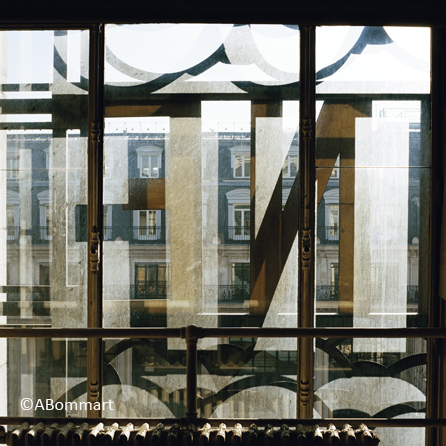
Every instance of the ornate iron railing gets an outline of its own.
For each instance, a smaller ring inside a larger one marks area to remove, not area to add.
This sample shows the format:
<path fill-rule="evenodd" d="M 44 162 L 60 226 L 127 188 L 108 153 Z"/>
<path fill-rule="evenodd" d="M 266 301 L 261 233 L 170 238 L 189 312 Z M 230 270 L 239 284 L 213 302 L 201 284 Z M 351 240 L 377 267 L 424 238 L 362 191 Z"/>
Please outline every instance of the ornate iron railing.
<path fill-rule="evenodd" d="M 113 225 L 113 226 L 104 226 L 104 241 L 117 240 L 125 240 L 135 244 L 166 244 L 166 235 L 165 226 L 147 226 Z"/>
<path fill-rule="evenodd" d="M 419 300 L 419 289 L 418 285 L 411 285 L 407 286 L 407 303 L 410 304 L 418 304 Z"/>
<path fill-rule="evenodd" d="M 339 226 L 326 226 L 325 229 L 325 236 L 324 240 L 321 241 L 322 244 L 338 244 L 339 242 Z"/>
<path fill-rule="evenodd" d="M 250 227 L 248 226 L 228 226 L 227 229 L 227 241 L 231 243 L 235 243 L 248 244 L 250 243 Z"/>
<path fill-rule="evenodd" d="M 212 298 L 218 297 L 218 302 L 225 303 L 236 303 L 243 302 L 250 298 L 250 286 L 246 284 L 244 285 L 210 285 L 204 286 L 204 293 L 208 296 Z"/>
<path fill-rule="evenodd" d="M 133 285 L 130 286 L 130 299 L 167 299 L 167 293 L 168 287 L 166 281 L 154 281 L 152 282 L 147 282 L 143 284 Z"/>
<path fill-rule="evenodd" d="M 333 285 L 317 285 L 316 288 L 316 301 L 333 301 L 338 300 L 339 296 L 339 291 L 337 286 Z"/>

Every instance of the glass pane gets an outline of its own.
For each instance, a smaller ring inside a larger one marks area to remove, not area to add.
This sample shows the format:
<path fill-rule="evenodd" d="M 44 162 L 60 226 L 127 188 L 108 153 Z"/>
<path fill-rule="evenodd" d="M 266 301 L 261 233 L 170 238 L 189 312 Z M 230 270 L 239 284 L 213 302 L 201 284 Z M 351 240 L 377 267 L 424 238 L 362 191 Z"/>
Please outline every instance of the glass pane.
<path fill-rule="evenodd" d="M 250 177 L 250 170 L 251 162 L 250 157 L 246 156 L 244 158 L 244 176 L 246 177 Z"/>
<path fill-rule="evenodd" d="M 316 326 L 385 327 L 422 327 L 427 325 L 428 298 L 430 170 L 429 30 L 379 27 L 329 27 L 318 29 L 317 38 L 319 59 L 328 65 L 318 67 L 318 92 L 316 138 L 317 219 L 316 308 Z M 320 415 L 337 417 L 358 416 L 386 417 L 425 416 L 426 386 L 426 346 L 424 340 L 402 339 L 358 339 L 342 340 L 317 340 L 315 384 L 315 409 Z M 379 429 L 382 443 L 416 445 L 424 443 L 424 429 Z M 322 44 L 328 39 L 334 44 L 330 49 Z"/>
<path fill-rule="evenodd" d="M 201 366 L 202 373 L 198 376 L 198 415 L 202 417 L 238 419 L 252 417 L 254 413 L 256 418 L 277 418 L 278 413 L 284 418 L 294 418 L 296 413 L 295 378 L 297 363 L 297 353 L 294 339 L 285 338 L 274 340 L 268 348 L 262 348 L 257 338 L 229 338 L 227 343 L 215 342 L 205 351 L 198 350 L 198 360 Z M 230 379 L 235 376 L 239 376 L 238 380 Z"/>
<path fill-rule="evenodd" d="M 142 157 L 141 158 L 141 176 L 146 178 L 150 177 L 150 173 L 149 162 L 150 158 L 148 156 L 144 156 Z"/>
<path fill-rule="evenodd" d="M 87 327 L 87 260 L 86 226 L 87 184 L 87 153 L 88 65 L 89 31 L 0 31 L 1 108 L 0 134 L 0 325 L 11 327 Z M 0 416 L 45 416 L 86 415 L 86 411 L 45 410 L 41 408 L 22 410 L 20 404 L 21 398 L 31 398 L 36 405 L 38 399 L 60 401 L 86 398 L 85 341 L 46 339 L 1 339 L 0 347 Z"/>
<path fill-rule="evenodd" d="M 0 264 L 0 284 L 1 324 L 11 326 L 86 327 L 86 239 L 85 226 L 87 195 L 87 116 L 85 112 L 88 102 L 87 80 L 89 31 L 62 31 L 0 31 L 1 48 L 3 52 L 1 89 L 3 102 L 0 129 L 0 147 L 3 163 L 0 167 L 1 198 L 0 241 L 3 260 Z M 67 78 L 67 68 L 80 74 L 80 78 L 73 82 Z M 68 53 L 76 49 L 80 58 L 69 58 Z M 17 114 L 9 110 L 21 110 Z"/>
<path fill-rule="evenodd" d="M 2 402 L 7 403 L 7 410 L 2 411 L 2 415 L 16 417 L 37 417 L 41 418 L 56 417 L 75 417 L 87 415 L 87 361 L 86 357 L 87 341 L 80 339 L 24 339 L 0 339 L 0 348 L 7 358 L 8 367 L 3 367 L 0 375 Z"/>
<path fill-rule="evenodd" d="M 114 169 L 104 182 L 104 201 L 113 207 L 113 237 L 104 243 L 104 326 L 149 326 L 180 327 L 194 323 L 204 327 L 279 326 L 297 326 L 297 216 L 298 188 L 293 186 L 297 178 L 298 130 L 299 31 L 296 26 L 163 24 L 106 26 L 106 104 L 105 168 Z M 238 381 L 242 386 L 236 404 L 247 404 L 243 416 L 257 416 L 256 401 L 269 413 L 267 394 L 281 381 L 296 380 L 296 342 L 292 340 L 251 339 L 247 341 L 206 339 L 199 341 L 199 369 L 204 412 L 209 415 L 223 413 L 227 398 L 223 393 Z M 184 382 L 185 344 L 183 340 L 168 340 L 158 352 L 166 364 L 150 370 L 150 380 L 159 386 L 158 401 L 163 402 L 162 392 L 177 391 L 179 382 Z M 134 237 L 135 211 L 147 210 L 156 223 L 156 236 Z M 137 161 L 144 154 L 157 157 L 160 176 L 140 178 Z M 128 383 L 137 395 L 145 372 L 133 358 L 128 364 Z M 287 155 L 294 156 L 294 176 L 282 179 L 282 169 Z M 177 394 L 177 403 L 168 407 L 175 416 L 184 416 L 184 398 Z M 230 363 L 246 348 L 246 364 Z M 281 396 L 295 393 L 296 385 L 286 384 L 287 388 Z M 275 375 L 262 382 L 270 363 Z M 289 414 L 278 404 L 278 418 Z M 222 362 L 219 358 L 222 353 L 230 355 Z M 255 170 L 256 182 L 251 181 Z"/>
<path fill-rule="evenodd" d="M 234 176 L 237 177 L 243 177 L 243 156 L 241 155 L 235 155 L 235 170 Z"/>

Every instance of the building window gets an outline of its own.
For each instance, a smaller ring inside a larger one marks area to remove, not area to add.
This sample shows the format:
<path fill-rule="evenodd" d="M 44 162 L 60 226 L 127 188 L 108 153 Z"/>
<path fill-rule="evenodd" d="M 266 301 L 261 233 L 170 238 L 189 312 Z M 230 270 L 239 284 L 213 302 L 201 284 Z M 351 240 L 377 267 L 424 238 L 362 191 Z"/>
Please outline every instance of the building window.
<path fill-rule="evenodd" d="M 228 202 L 228 240 L 250 240 L 250 189 L 234 189 L 226 194 Z"/>
<path fill-rule="evenodd" d="M 112 226 L 112 205 L 104 205 L 103 208 L 103 213 L 104 235 L 104 240 L 112 240 L 113 235 L 112 232 L 113 227 Z"/>
<path fill-rule="evenodd" d="M 336 160 L 333 168 L 331 172 L 330 177 L 332 179 L 339 179 L 340 174 L 339 161 L 339 155 Z"/>
<path fill-rule="evenodd" d="M 50 160 L 50 152 L 49 148 L 45 148 L 44 150 L 45 162 L 45 168 L 46 170 L 50 170 L 51 163 Z"/>
<path fill-rule="evenodd" d="M 330 268 L 330 274 L 331 272 L 330 281 L 330 287 L 331 285 L 330 294 L 330 298 L 333 300 L 338 300 L 339 280 L 339 264 L 337 263 L 331 263 Z"/>
<path fill-rule="evenodd" d="M 233 218 L 234 222 L 234 226 L 233 231 L 234 239 L 249 239 L 250 235 L 250 209 L 249 205 L 239 204 L 241 205 L 234 205 L 234 214 Z"/>
<path fill-rule="evenodd" d="M 138 210 L 133 212 L 133 229 L 134 233 L 133 238 L 137 240 L 157 240 L 161 238 L 161 212 L 156 210 Z"/>
<path fill-rule="evenodd" d="M 293 146 L 290 150 L 289 154 L 286 156 L 282 170 L 282 174 L 283 178 L 292 178 L 296 177 L 298 169 L 298 155 L 297 150 L 298 149 Z"/>
<path fill-rule="evenodd" d="M 40 285 L 49 286 L 50 284 L 50 265 L 45 263 L 46 264 L 43 263 L 39 265 L 39 283 Z"/>
<path fill-rule="evenodd" d="M 150 146 L 146 147 L 141 147 L 136 150 L 138 159 L 137 164 L 139 171 L 139 178 L 160 178 L 161 164 L 161 157 L 162 149 L 158 147 L 154 146 Z"/>
<path fill-rule="evenodd" d="M 444 97 L 429 91 L 429 55 L 412 70 L 403 69 L 419 59 L 407 56 L 414 32 L 406 29 L 402 54 L 390 29 L 369 27 L 339 30 L 319 28 L 320 55 L 316 96 L 304 86 L 314 87 L 314 28 L 262 26 L 199 25 L 195 37 L 189 25 L 104 26 L 104 34 L 91 29 L 92 49 L 106 33 L 108 51 L 105 94 L 106 114 L 148 114 L 170 116 L 172 127 L 166 134 L 147 130 L 109 137 L 113 155 L 111 180 L 102 185 L 101 165 L 94 164 L 96 124 L 102 129 L 102 112 L 85 114 L 87 103 L 102 104 L 102 89 L 95 82 L 104 59 L 94 52 L 79 65 L 79 85 L 66 84 L 64 54 L 74 55 L 66 32 L 49 33 L 47 76 L 32 79 L 43 70 L 24 69 L 43 51 L 24 51 L 19 61 L 15 49 L 27 42 L 4 36 L 11 59 L 3 68 L 9 85 L 32 86 L 7 93 L 34 93 L 33 85 L 51 85 L 54 72 L 58 80 L 51 92 L 55 106 L 32 97 L 25 110 L 53 111 L 44 127 L 55 128 L 54 151 L 58 156 L 53 192 L 40 193 L 37 207 L 36 192 L 48 187 L 32 173 L 33 137 L 25 138 L 20 163 L 25 168 L 19 190 L 23 234 L 20 247 L 7 245 L 2 262 L 21 286 L 19 300 L 25 299 L 40 262 L 52 261 L 51 279 L 57 293 L 48 327 L 102 327 L 102 318 L 86 317 L 87 306 L 103 317 L 105 327 L 131 327 L 134 320 L 152 317 L 146 326 L 179 327 L 194 323 L 215 327 L 355 326 L 348 341 L 323 339 L 292 339 L 242 338 L 240 348 L 224 350 L 227 339 L 200 341 L 197 357 L 198 382 L 212 374 L 212 386 L 186 386 L 199 401 L 199 419 L 213 415 L 231 418 L 299 417 L 398 416 L 412 411 L 423 417 L 426 380 L 433 396 L 438 388 L 425 372 L 424 340 L 393 342 L 352 340 L 362 327 L 404 327 L 424 324 L 428 307 L 435 313 L 439 272 L 431 274 L 430 261 L 436 259 L 438 239 L 429 239 L 430 220 L 440 226 L 438 212 L 430 214 L 431 185 L 437 184 L 437 169 L 432 169 L 430 143 L 430 97 L 439 101 L 432 110 L 444 109 Z M 0 350 L 0 363 L 8 365 L 5 376 L 9 389 L 20 389 L 25 397 L 84 398 L 86 389 L 100 397 L 102 382 L 93 390 L 94 376 L 104 363 L 104 383 L 121 383 L 123 388 L 107 389 L 120 398 L 117 417 L 137 413 L 145 417 L 164 415 L 182 418 L 186 412 L 183 395 L 184 340 L 154 341 L 104 339 L 104 356 L 99 349 L 85 348 L 86 340 L 49 339 L 42 341 L 8 340 Z M 44 226 L 47 240 L 53 212 L 66 217 L 67 227 L 88 207 L 88 236 L 111 223 L 111 208 L 104 209 L 104 226 L 96 200 L 107 187 L 113 198 L 115 223 L 126 225 L 127 233 L 119 243 L 108 243 L 102 252 L 86 244 L 83 238 L 62 240 L 66 229 L 54 226 L 53 246 L 31 246 L 31 224 Z M 379 133 L 372 113 L 376 100 L 392 101 L 395 97 L 416 98 L 422 111 L 419 140 L 408 136 L 408 126 L 383 122 Z M 244 101 L 253 120 L 247 131 L 203 134 L 200 107 L 209 98 L 219 99 L 218 111 L 228 102 L 235 120 Z M 298 104 L 302 146 L 302 184 L 293 186 L 289 204 L 281 211 L 291 180 L 297 173 L 297 155 L 287 152 L 295 137 L 295 128 L 284 134 L 285 104 Z M 408 315 L 403 294 L 407 281 L 407 255 L 419 256 L 419 315 Z M 324 286 L 342 285 L 335 312 L 314 313 L 313 290 L 319 276 Z M 407 247 L 411 195 L 420 196 L 419 233 L 420 246 Z M 337 240 L 339 223 L 343 223 L 342 245 L 315 246 L 315 208 L 322 202 L 319 222 L 330 230 L 326 239 Z M 79 126 L 82 143 L 78 153 L 63 139 L 64 127 Z M 127 241 L 157 239 L 161 219 L 172 230 L 165 246 Z M 231 287 L 237 301 L 225 308 L 217 301 L 220 283 Z M 221 243 L 221 228 L 230 227 L 229 240 L 252 240 L 252 247 Z M 15 326 L 34 323 L 23 304 L 19 316 L 4 321 Z M 18 395 L 8 402 L 8 414 L 15 417 L 21 414 Z M 349 161 L 350 169 L 332 172 L 337 154 Z M 168 157 L 158 148 L 139 145 L 164 139 L 169 146 Z M 394 314 L 367 314 L 372 300 Z M 427 404 L 427 415 L 442 406 L 443 396 Z M 176 302 L 133 302 L 128 299 L 165 299 L 167 294 Z M 88 54 L 88 29 L 79 49 Z M 422 444 L 409 433 L 402 443 Z M 257 152 L 272 162 L 253 163 Z M 152 203 L 148 186 L 160 186 Z M 424 78 L 425 87 L 416 83 L 411 71 Z M 375 184 L 390 193 L 377 195 L 373 189 Z M 28 126 L 25 113 L 16 127 Z M 172 50 L 171 64 L 165 58 L 166 50 Z M 59 397 L 53 388 L 71 392 Z M 389 242 L 398 231 L 398 246 Z M 191 52 L 180 44 L 194 42 Z M 335 184 L 343 191 L 341 206 Z M 96 88 L 86 92 L 88 78 Z M 1 110 L 15 110 L 16 101 Z M 207 228 L 207 245 L 202 230 L 203 222 Z M 9 65 L 16 63 L 20 78 Z M 76 176 L 89 180 L 77 185 Z M 235 308 L 247 310 L 227 316 Z M 389 80 L 386 69 L 396 69 Z M 274 59 L 283 54 L 283 65 Z M 99 271 L 97 252 L 102 253 Z"/>
<path fill-rule="evenodd" d="M 230 149 L 231 153 L 231 165 L 233 172 L 233 178 L 250 178 L 251 162 L 251 156 L 250 147 L 242 145 L 241 146 L 237 146 Z"/>
<path fill-rule="evenodd" d="M 6 167 L 7 179 L 15 180 L 19 178 L 19 155 L 17 151 L 15 150 L 8 150 L 7 152 Z"/>
<path fill-rule="evenodd" d="M 52 222 L 52 216 L 51 197 L 50 192 L 51 191 L 47 190 L 42 192 L 37 195 L 39 202 L 39 215 L 40 237 L 41 240 L 51 240 L 52 238 L 51 232 Z"/>
<path fill-rule="evenodd" d="M 236 300 L 243 301 L 249 299 L 250 295 L 250 263 L 232 263 L 231 272 L 231 284 L 232 288 L 231 293 L 231 300 Z"/>
<path fill-rule="evenodd" d="M 339 189 L 331 189 L 324 194 L 325 204 L 325 238 L 328 243 L 335 242 L 339 240 Z"/>
<path fill-rule="evenodd" d="M 19 236 L 19 200 L 19 193 L 9 190 L 8 189 L 7 194 L 7 240 L 11 241 L 14 240 L 18 240 Z"/>
<path fill-rule="evenodd" d="M 135 281 L 134 298 L 139 299 L 166 299 L 167 295 L 167 264 L 162 264 L 137 263 L 135 266 Z"/>

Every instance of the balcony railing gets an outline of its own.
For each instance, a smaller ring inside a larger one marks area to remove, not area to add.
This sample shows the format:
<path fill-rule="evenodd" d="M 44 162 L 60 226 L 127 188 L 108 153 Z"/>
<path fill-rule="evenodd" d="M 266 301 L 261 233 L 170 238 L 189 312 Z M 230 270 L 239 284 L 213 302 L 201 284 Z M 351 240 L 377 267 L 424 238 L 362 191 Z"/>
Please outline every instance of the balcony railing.
<path fill-rule="evenodd" d="M 418 285 L 411 285 L 407 286 L 407 303 L 410 304 L 418 304 L 419 302 L 419 289 Z"/>
<path fill-rule="evenodd" d="M 249 244 L 250 242 L 250 227 L 248 226 L 228 226 L 227 229 L 227 239 L 229 242 L 245 244 Z"/>
<path fill-rule="evenodd" d="M 185 339 L 186 359 L 186 375 L 181 385 L 186 391 L 186 424 L 192 423 L 197 424 L 198 414 L 198 398 L 202 398 L 198 393 L 199 374 L 198 361 L 198 340 L 206 338 L 218 338 L 222 339 L 235 338 L 325 338 L 376 338 L 446 339 L 446 334 L 444 328 L 349 328 L 345 327 L 325 328 L 244 327 L 240 328 L 204 328 L 192 325 L 185 327 L 171 328 L 166 327 L 152 328 L 67 328 L 0 328 L 0 338 L 84 338 L 93 339 L 114 339 L 118 338 L 145 339 Z M 371 427 L 421 427 L 446 426 L 446 418 L 385 418 L 370 417 L 366 418 L 349 418 L 348 423 L 352 425 L 366 423 Z M 307 419 L 297 417 L 273 419 L 245 418 L 243 423 L 273 423 L 280 426 L 285 423 L 290 426 L 318 424 L 324 426 L 333 423 L 340 425 L 346 420 L 340 419 L 311 418 Z M 35 425 L 43 418 L 31 417 L 5 417 L 0 417 L 0 425 L 17 425 L 25 422 Z M 171 424 L 179 422 L 178 418 L 164 418 L 162 423 Z M 151 424 L 159 423 L 159 418 L 143 418 Z M 16 435 L 9 443 L 14 444 L 22 444 Z M 141 421 L 141 417 L 131 419 L 136 424 Z M 66 422 L 66 418 L 55 419 L 59 422 Z M 224 418 L 225 424 L 234 420 Z M 214 418 L 215 422 L 219 423 L 222 419 Z M 200 422 L 208 421 L 201 417 Z M 94 418 L 90 418 L 90 422 L 95 422 Z M 80 419 L 73 417 L 74 422 Z M 99 393 L 103 389 L 100 384 Z M 99 356 L 97 360 L 102 361 Z M 21 432 L 17 429 L 16 433 Z"/>
<path fill-rule="evenodd" d="M 119 239 L 129 241 L 136 244 L 166 244 L 166 235 L 165 226 L 129 226 L 113 225 L 113 226 L 104 226 L 104 240 L 107 241 Z"/>
<path fill-rule="evenodd" d="M 247 284 L 243 285 L 204 285 L 204 292 L 207 298 L 212 301 L 217 298 L 219 303 L 241 303 L 250 298 L 250 286 Z"/>
<path fill-rule="evenodd" d="M 337 301 L 339 298 L 339 291 L 337 286 L 333 285 L 316 285 L 316 301 Z M 419 300 L 419 287 L 414 285 L 408 285 L 407 288 L 407 304 L 418 304 Z"/>
<path fill-rule="evenodd" d="M 22 233 L 26 236 L 32 236 L 32 244 L 48 244 L 52 238 L 51 231 L 51 227 L 45 226 L 34 226 L 30 229 L 22 229 Z M 13 244 L 18 243 L 20 236 L 20 226 L 7 226 L 7 240 L 9 244 Z"/>
<path fill-rule="evenodd" d="M 40 236 L 40 240 L 43 241 L 48 241 L 52 239 L 51 232 L 51 227 L 49 226 L 40 226 L 39 228 Z"/>
<path fill-rule="evenodd" d="M 338 244 L 339 242 L 339 226 L 326 226 L 325 229 L 325 239 L 320 243 L 325 244 Z"/>
<path fill-rule="evenodd" d="M 339 296 L 338 287 L 334 285 L 319 285 L 317 286 L 316 287 L 316 301 L 337 301 Z"/>
<path fill-rule="evenodd" d="M 147 282 L 143 284 L 133 285 L 130 286 L 130 292 L 131 290 L 130 299 L 167 299 L 167 281 L 158 281 L 156 282 Z"/>
<path fill-rule="evenodd" d="M 14 241 L 19 239 L 20 227 L 18 226 L 8 226 L 7 229 L 7 240 L 10 241 Z"/>

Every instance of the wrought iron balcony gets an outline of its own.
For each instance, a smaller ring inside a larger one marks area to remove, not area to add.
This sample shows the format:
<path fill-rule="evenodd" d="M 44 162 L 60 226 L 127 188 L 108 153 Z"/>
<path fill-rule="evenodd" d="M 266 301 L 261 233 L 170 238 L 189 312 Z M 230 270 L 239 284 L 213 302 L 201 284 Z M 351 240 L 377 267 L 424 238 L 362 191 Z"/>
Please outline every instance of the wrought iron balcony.
<path fill-rule="evenodd" d="M 18 226 L 8 226 L 7 229 L 7 241 L 10 242 L 17 241 L 19 238 L 20 231 L 20 227 Z"/>
<path fill-rule="evenodd" d="M 51 226 L 39 226 L 38 229 L 39 229 L 40 243 L 46 243 L 52 240 L 51 229 L 52 229 Z"/>
<path fill-rule="evenodd" d="M 407 303 L 410 304 L 418 304 L 419 302 L 419 289 L 418 285 L 411 285 L 407 286 Z"/>
<path fill-rule="evenodd" d="M 230 243 L 250 244 L 250 227 L 248 226 L 228 226 L 227 229 L 227 241 Z"/>
<path fill-rule="evenodd" d="M 339 291 L 337 286 L 333 285 L 317 285 L 316 288 L 316 301 L 337 301 L 339 298 Z M 407 288 L 407 304 L 418 304 L 419 300 L 419 287 L 414 285 L 408 285 Z"/>
<path fill-rule="evenodd" d="M 129 241 L 134 244 L 166 244 L 166 235 L 165 226 L 129 226 L 113 225 L 113 226 L 104 226 L 104 240 L 107 241 L 119 239 Z"/>
<path fill-rule="evenodd" d="M 243 285 L 210 285 L 204 286 L 204 292 L 207 298 L 212 301 L 217 298 L 219 303 L 241 303 L 250 298 L 250 286 L 247 284 Z"/>
<path fill-rule="evenodd" d="M 167 281 L 154 281 L 152 282 L 147 282 L 143 284 L 133 285 L 130 286 L 130 299 L 167 299 Z"/>
<path fill-rule="evenodd" d="M 321 239 L 321 244 L 339 244 L 339 226 L 326 226 L 325 229 L 325 237 L 322 241 Z"/>
<path fill-rule="evenodd" d="M 333 285 L 320 285 L 316 286 L 316 301 L 337 301 L 339 296 L 339 291 L 337 286 Z"/>

